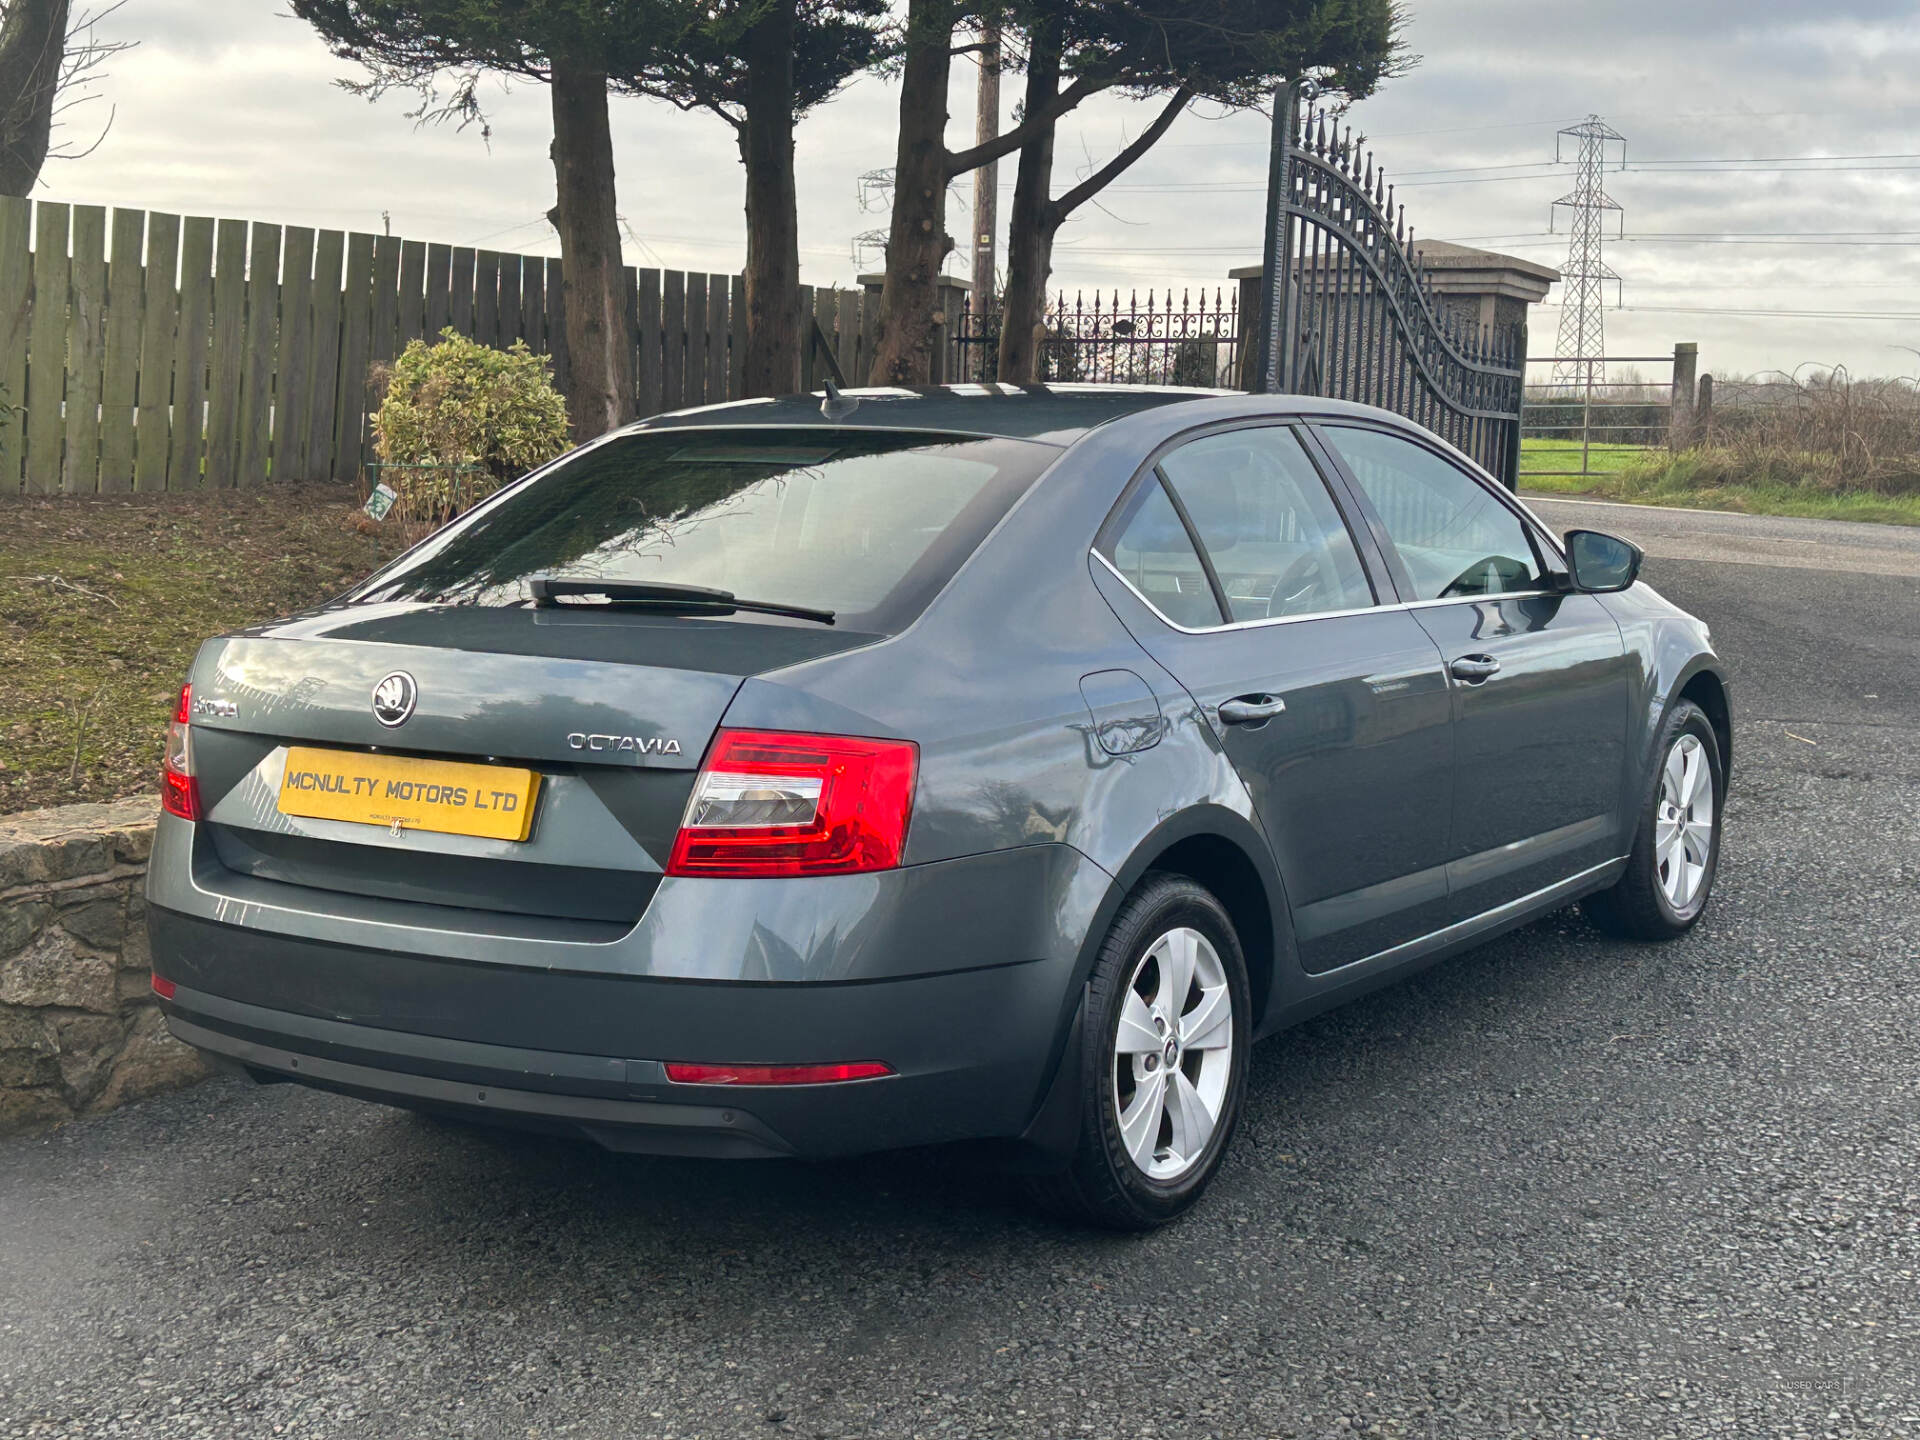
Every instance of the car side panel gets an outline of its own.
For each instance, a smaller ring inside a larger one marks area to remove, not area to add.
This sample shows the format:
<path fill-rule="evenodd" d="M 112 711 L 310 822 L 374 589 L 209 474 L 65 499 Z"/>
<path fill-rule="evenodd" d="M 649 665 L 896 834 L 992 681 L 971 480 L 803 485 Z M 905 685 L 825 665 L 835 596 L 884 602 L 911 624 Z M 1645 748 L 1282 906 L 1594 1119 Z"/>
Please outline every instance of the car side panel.
<path fill-rule="evenodd" d="M 1659 730 L 1668 708 L 1693 677 L 1704 670 L 1713 672 L 1731 698 L 1733 684 L 1720 657 L 1713 651 L 1709 628 L 1704 622 L 1673 605 L 1642 580 L 1628 590 L 1600 597 L 1619 625 L 1633 667 L 1627 774 L 1623 776 L 1627 815 L 1632 815 L 1649 777 Z M 1723 756 L 1724 767 L 1731 774 L 1731 755 Z"/>
<path fill-rule="evenodd" d="M 1488 655 L 1501 665 L 1497 674 L 1477 684 L 1451 680 L 1456 718 L 1456 796 L 1448 876 L 1454 920 L 1466 919 L 1624 853 L 1620 778 L 1626 763 L 1632 664 L 1612 615 L 1590 594 L 1489 596 L 1469 603 L 1423 606 L 1412 611 L 1449 658 Z"/>
<path fill-rule="evenodd" d="M 1224 750 L 1247 785 L 1288 890 L 1301 961 L 1309 971 L 1331 970 L 1445 925 L 1449 917 L 1446 865 L 1451 820 L 1453 720 L 1438 649 L 1408 611 L 1385 609 L 1274 626 L 1185 634 L 1168 629 L 1120 580 L 1101 570 L 1095 578 L 1144 646 L 1180 675 L 1203 706 L 1213 708 L 1241 693 L 1269 693 L 1284 698 L 1286 710 L 1256 727 L 1215 726 Z"/>

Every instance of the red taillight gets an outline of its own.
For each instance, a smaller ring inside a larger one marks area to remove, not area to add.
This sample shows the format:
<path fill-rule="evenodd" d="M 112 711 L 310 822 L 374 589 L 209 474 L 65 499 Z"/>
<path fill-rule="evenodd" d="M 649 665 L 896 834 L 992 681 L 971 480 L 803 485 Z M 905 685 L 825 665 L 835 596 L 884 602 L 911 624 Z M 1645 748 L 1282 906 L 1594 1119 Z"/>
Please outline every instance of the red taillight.
<path fill-rule="evenodd" d="M 190 821 L 197 821 L 203 818 L 193 763 L 190 726 L 191 684 L 182 687 L 174 716 L 168 730 L 163 758 L 161 796 L 163 809 L 168 813 Z"/>
<path fill-rule="evenodd" d="M 723 730 L 718 735 L 696 784 L 665 873 L 677 876 L 780 876 L 856 873 L 899 866 L 911 812 L 918 751 L 913 743 L 852 737 Z"/>
<path fill-rule="evenodd" d="M 177 991 L 177 986 L 174 982 L 154 974 L 151 978 L 151 987 L 154 993 L 163 999 L 170 1000 L 175 998 Z"/>
<path fill-rule="evenodd" d="M 886 1064 L 875 1061 L 805 1065 L 747 1065 L 668 1062 L 665 1067 L 668 1078 L 672 1083 L 687 1084 L 754 1086 L 803 1085 L 834 1083 L 881 1078 L 895 1073 Z"/>

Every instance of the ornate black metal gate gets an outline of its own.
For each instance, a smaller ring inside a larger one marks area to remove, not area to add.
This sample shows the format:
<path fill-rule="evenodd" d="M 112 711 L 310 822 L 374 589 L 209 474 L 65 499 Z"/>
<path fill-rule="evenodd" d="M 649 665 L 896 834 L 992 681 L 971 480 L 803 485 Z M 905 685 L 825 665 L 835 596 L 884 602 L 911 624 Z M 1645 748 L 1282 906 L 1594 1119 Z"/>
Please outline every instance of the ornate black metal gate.
<path fill-rule="evenodd" d="M 1093 292 L 1057 293 L 1044 314 L 1045 337 L 1036 356 L 1041 381 L 1215 387 L 1232 384 L 1240 369 L 1239 342 L 1242 320 L 1237 289 L 1148 293 Z M 970 295 L 963 304 L 947 374 L 963 382 L 996 380 L 1000 315 L 973 310 Z"/>
<path fill-rule="evenodd" d="M 1487 327 L 1451 308 L 1435 290 L 1384 174 L 1325 113 L 1313 109 L 1318 87 L 1300 82 L 1277 93 L 1261 305 L 1253 345 L 1255 390 L 1318 395 L 1379 406 L 1409 417 L 1454 444 L 1511 487 L 1517 482 L 1525 359 L 1520 327 Z"/>

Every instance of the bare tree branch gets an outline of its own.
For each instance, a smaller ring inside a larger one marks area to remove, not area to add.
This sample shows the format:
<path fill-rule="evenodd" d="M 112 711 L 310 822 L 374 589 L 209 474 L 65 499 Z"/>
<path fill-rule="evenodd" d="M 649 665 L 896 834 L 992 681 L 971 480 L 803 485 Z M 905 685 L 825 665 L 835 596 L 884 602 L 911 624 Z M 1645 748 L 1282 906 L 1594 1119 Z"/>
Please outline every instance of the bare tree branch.
<path fill-rule="evenodd" d="M 1102 83 L 1082 77 L 1064 88 L 1042 109 L 1029 116 L 1023 116 L 1020 122 L 994 139 L 959 152 L 948 152 L 946 163 L 948 178 L 957 177 L 1016 151 L 1037 133 L 1054 123 L 1088 97 L 1107 87 Z"/>
<path fill-rule="evenodd" d="M 1065 216 L 1097 194 L 1139 159 L 1166 131 L 1192 98 L 1191 91 L 1182 86 L 1170 98 L 1159 114 L 1141 135 L 1115 155 L 1106 165 L 1051 203 L 1052 214 Z"/>

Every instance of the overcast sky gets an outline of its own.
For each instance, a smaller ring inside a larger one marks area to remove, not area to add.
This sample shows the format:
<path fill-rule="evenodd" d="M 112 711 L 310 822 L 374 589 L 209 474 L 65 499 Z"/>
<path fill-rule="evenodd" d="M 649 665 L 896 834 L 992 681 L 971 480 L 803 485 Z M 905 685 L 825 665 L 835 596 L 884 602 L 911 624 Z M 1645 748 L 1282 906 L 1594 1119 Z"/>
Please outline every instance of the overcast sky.
<path fill-rule="evenodd" d="M 1628 138 L 1627 170 L 1607 177 L 1629 238 L 1608 248 L 1627 306 L 1606 316 L 1610 354 L 1665 354 L 1678 339 L 1700 342 L 1703 369 L 1724 375 L 1823 362 L 1879 375 L 1919 370 L 1920 290 L 1920 6 L 1895 0 L 1607 0 L 1582 8 L 1518 0 L 1415 0 L 1404 37 L 1421 63 L 1352 112 L 1400 189 L 1419 232 L 1557 264 L 1565 237 L 1548 233 L 1549 204 L 1572 185 L 1566 167 L 1552 167 L 1555 129 L 1597 112 Z M 74 116 L 72 139 L 116 106 L 112 131 L 92 156 L 47 167 L 41 197 L 377 232 L 387 211 L 396 235 L 531 253 L 558 253 L 544 215 L 552 196 L 546 92 L 530 84 L 486 95 L 493 136 L 412 124 L 401 96 L 370 105 L 332 84 L 352 72 L 273 0 L 132 0 L 102 24 L 103 37 L 141 42 L 113 62 L 101 104 Z M 1259 258 L 1267 123 L 1262 116 L 1186 114 L 1152 153 L 1061 235 L 1054 285 L 1196 290 Z M 740 166 L 728 127 L 657 103 L 616 101 L 614 122 L 620 208 L 630 228 L 628 262 L 711 271 L 738 269 L 743 249 Z M 886 225 L 884 211 L 862 212 L 859 177 L 892 163 L 897 90 L 866 78 L 809 116 L 798 137 L 803 279 L 814 284 L 853 282 L 855 235 Z M 1110 100 L 1087 105 L 1061 123 L 1060 179 L 1102 160 L 1147 122 L 1150 107 Z M 956 64 L 951 143 L 972 138 L 974 68 Z M 1536 311 L 1532 353 L 1551 354 L 1558 310 Z M 953 232 L 967 233 L 965 183 L 953 192 Z M 1013 166 L 1002 163 L 1003 222 Z"/>

